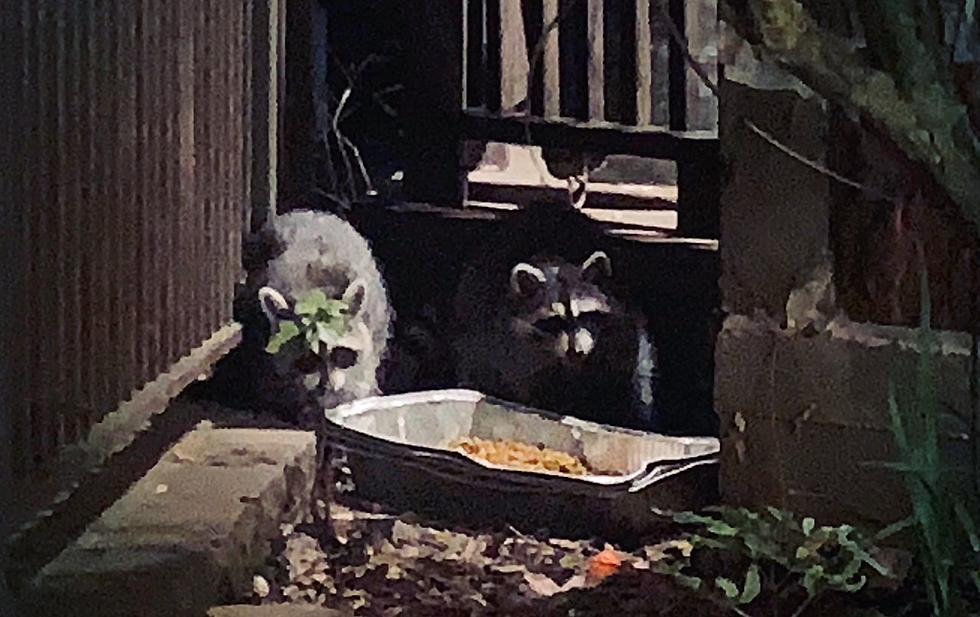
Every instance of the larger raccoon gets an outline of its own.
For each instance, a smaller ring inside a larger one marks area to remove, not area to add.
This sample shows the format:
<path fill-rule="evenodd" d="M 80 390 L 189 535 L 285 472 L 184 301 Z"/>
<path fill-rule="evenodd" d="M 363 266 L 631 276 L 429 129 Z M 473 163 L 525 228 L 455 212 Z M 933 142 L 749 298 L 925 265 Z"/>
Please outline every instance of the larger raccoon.
<path fill-rule="evenodd" d="M 611 260 L 602 249 L 605 238 L 590 218 L 570 208 L 540 205 L 514 217 L 464 271 L 455 298 L 456 329 L 454 343 L 460 384 L 506 399 L 593 421 L 637 428 L 652 428 L 656 420 L 656 352 L 650 340 L 643 315 L 614 291 Z"/>
<path fill-rule="evenodd" d="M 385 359 L 393 316 L 386 287 L 367 240 L 348 223 L 331 214 L 309 211 L 295 211 L 274 218 L 265 244 L 273 246 L 273 255 L 255 274 L 249 287 L 266 323 L 261 336 L 252 336 L 254 342 L 263 344 L 287 321 L 299 322 L 295 303 L 313 290 L 321 290 L 327 298 L 342 300 L 347 313 L 343 331 L 323 343 L 316 353 L 299 338 L 274 354 L 257 352 L 253 359 L 257 366 L 256 384 L 262 404 L 302 422 L 304 413 L 334 407 L 345 402 L 379 393 L 379 372 Z M 258 327 L 253 309 L 252 328 Z"/>

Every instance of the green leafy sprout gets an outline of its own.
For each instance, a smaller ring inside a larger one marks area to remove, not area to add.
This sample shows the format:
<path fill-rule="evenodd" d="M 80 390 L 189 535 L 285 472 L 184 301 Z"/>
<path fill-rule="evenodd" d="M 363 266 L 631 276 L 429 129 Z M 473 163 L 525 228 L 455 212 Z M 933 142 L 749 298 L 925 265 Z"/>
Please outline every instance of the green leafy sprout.
<path fill-rule="evenodd" d="M 278 330 L 268 343 L 266 351 L 271 354 L 279 353 L 283 346 L 295 339 L 302 339 L 314 353 L 319 353 L 321 344 L 330 345 L 347 330 L 349 319 L 349 305 L 342 300 L 328 298 L 322 290 L 316 289 L 306 294 L 296 303 L 295 312 L 299 318 L 299 321 L 286 320 L 281 322 Z"/>
<path fill-rule="evenodd" d="M 791 513 L 770 507 L 764 512 L 754 512 L 744 508 L 712 507 L 701 513 L 681 512 L 672 515 L 674 522 L 694 528 L 687 538 L 693 554 L 703 551 L 726 555 L 745 566 L 744 579 L 737 581 L 721 575 L 706 579 L 689 556 L 661 562 L 657 565 L 658 572 L 671 576 L 679 583 L 703 594 L 708 598 L 742 616 L 749 615 L 744 609 L 762 594 L 786 600 L 795 588 L 805 596 L 792 614 L 798 616 L 820 595 L 828 591 L 855 592 L 863 588 L 867 580 L 867 571 L 872 570 L 883 576 L 890 576 L 890 572 L 871 555 L 876 548 L 852 526 L 818 526 L 813 518 L 798 519 Z"/>

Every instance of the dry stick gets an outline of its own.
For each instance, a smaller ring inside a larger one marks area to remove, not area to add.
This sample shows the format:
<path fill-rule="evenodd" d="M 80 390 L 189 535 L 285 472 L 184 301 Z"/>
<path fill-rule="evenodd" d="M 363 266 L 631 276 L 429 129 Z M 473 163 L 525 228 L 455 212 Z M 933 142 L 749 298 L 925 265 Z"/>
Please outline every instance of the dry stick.
<path fill-rule="evenodd" d="M 841 183 L 869 194 L 879 194 L 878 190 L 874 191 L 858 182 L 847 178 L 797 152 L 760 128 L 748 118 L 743 118 L 743 122 L 747 127 L 773 146 L 788 156 L 821 174 L 836 180 Z M 666 12 L 662 0 L 653 4 L 658 16 L 667 26 L 671 37 L 684 56 L 686 62 L 712 94 L 720 100 L 720 89 L 710 78 L 702 66 L 694 58 L 690 51 L 686 40 L 673 20 Z M 886 196 L 881 196 L 886 200 L 897 204 L 897 199 Z"/>
<path fill-rule="evenodd" d="M 371 181 L 358 149 L 354 145 L 339 129 L 339 119 L 344 107 L 352 92 L 353 83 L 344 91 L 331 123 L 333 132 L 341 143 L 351 149 L 355 157 L 367 191 L 372 192 L 374 191 Z M 341 147 L 341 151 L 348 173 L 353 190 L 356 194 L 356 185 L 354 182 L 354 173 L 347 155 Z"/>
<path fill-rule="evenodd" d="M 531 100 L 534 82 L 548 36 L 553 31 L 578 3 L 579 0 L 571 0 L 548 24 L 543 30 L 535 45 L 530 62 L 527 80 L 527 110 L 525 114 L 524 125 L 525 141 L 527 145 L 533 145 L 530 130 L 530 121 L 532 117 L 532 104 Z M 543 180 L 550 174 L 543 163 L 543 152 L 541 161 L 536 157 L 531 157 Z M 571 184 L 572 180 L 568 178 L 570 202 L 572 191 Z"/>

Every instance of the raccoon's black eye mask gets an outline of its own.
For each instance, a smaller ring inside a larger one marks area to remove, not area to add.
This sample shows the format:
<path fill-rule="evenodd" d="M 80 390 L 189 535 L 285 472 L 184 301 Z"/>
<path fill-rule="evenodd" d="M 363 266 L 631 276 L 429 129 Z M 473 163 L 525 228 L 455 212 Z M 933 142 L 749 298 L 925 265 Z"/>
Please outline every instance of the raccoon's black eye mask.
<path fill-rule="evenodd" d="M 533 325 L 536 329 L 545 334 L 553 336 L 557 335 L 566 329 L 568 324 L 566 320 L 558 315 L 536 321 Z"/>

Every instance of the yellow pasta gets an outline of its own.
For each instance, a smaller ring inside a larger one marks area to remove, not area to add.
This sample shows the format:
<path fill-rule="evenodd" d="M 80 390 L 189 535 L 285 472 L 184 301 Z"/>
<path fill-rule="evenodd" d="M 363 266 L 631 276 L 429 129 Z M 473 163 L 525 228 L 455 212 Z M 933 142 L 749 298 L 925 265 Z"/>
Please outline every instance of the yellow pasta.
<path fill-rule="evenodd" d="M 497 440 L 493 441 L 472 437 L 467 437 L 453 442 L 450 447 L 461 450 L 468 455 L 495 464 L 525 470 L 550 471 L 578 475 L 585 475 L 589 472 L 586 466 L 577 458 L 563 452 L 515 441 Z"/>

